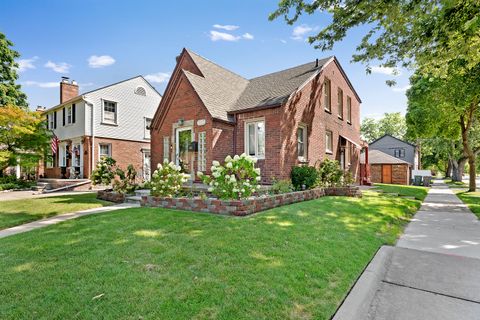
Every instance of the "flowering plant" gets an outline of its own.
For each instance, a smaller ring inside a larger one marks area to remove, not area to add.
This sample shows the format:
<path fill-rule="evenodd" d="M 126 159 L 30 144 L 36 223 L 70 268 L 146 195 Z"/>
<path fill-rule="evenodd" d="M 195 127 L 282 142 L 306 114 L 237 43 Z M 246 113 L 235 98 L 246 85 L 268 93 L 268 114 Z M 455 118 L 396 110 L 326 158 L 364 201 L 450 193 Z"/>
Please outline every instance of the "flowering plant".
<path fill-rule="evenodd" d="M 95 169 L 92 173 L 91 179 L 94 186 L 100 184 L 105 185 L 109 185 L 115 177 L 115 172 L 117 167 L 116 164 L 116 160 L 110 157 L 102 157 L 98 162 Z"/>
<path fill-rule="evenodd" d="M 235 155 L 233 158 L 229 156 L 225 157 L 225 162 L 223 166 L 217 161 L 213 161 L 211 169 L 212 175 L 210 176 L 205 175 L 201 172 L 196 173 L 204 183 L 209 185 L 208 191 L 211 192 L 220 199 L 242 199 L 250 197 L 258 188 L 258 183 L 261 179 L 260 174 L 260 169 L 255 167 L 256 159 L 243 154 L 239 156 Z"/>
<path fill-rule="evenodd" d="M 157 169 L 153 172 L 151 182 L 151 193 L 153 196 L 170 197 L 174 196 L 180 192 L 183 184 L 188 181 L 190 175 L 181 172 L 181 167 L 171 162 L 169 163 L 166 159 L 163 164 L 158 163 Z"/>

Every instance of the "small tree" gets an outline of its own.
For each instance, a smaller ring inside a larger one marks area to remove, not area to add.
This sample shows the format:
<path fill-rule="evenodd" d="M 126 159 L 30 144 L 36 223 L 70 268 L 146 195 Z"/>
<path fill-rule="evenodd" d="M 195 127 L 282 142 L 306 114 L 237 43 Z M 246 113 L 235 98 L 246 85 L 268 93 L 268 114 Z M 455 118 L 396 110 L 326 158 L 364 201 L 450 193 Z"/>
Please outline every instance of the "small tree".
<path fill-rule="evenodd" d="M 324 187 L 333 187 L 341 185 L 344 179 L 344 172 L 341 168 L 337 160 L 331 160 L 327 158 L 320 165 L 318 170 L 319 178 L 319 184 Z"/>
<path fill-rule="evenodd" d="M 116 175 L 119 178 L 113 180 L 113 187 L 114 191 L 119 193 L 126 194 L 130 194 L 134 192 L 137 188 L 138 184 L 136 182 L 137 171 L 135 169 L 132 164 L 129 164 L 125 173 L 121 168 L 117 167 L 115 171 Z"/>

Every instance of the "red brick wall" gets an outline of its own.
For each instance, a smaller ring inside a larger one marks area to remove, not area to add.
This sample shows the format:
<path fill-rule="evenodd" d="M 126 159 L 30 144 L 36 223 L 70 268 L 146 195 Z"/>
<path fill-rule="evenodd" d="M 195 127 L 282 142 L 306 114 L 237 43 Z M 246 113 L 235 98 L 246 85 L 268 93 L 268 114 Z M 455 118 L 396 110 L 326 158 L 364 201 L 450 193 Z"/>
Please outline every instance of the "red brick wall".
<path fill-rule="evenodd" d="M 222 122 L 214 120 L 213 125 L 212 138 L 213 138 L 210 149 L 214 152 L 207 152 L 207 172 L 210 172 L 211 162 L 213 160 L 217 160 L 223 162 L 227 155 L 234 156 L 234 133 L 235 127 L 233 124 L 229 124 Z M 208 142 L 208 133 L 207 135 L 207 144 Z"/>
<path fill-rule="evenodd" d="M 67 83 L 62 81 L 61 83 L 60 81 L 60 103 L 62 103 L 71 99 L 77 96 L 79 91 L 79 86 L 75 84 Z"/>
<path fill-rule="evenodd" d="M 409 168 L 407 164 L 392 164 L 392 184 L 396 184 L 407 185 L 409 184 Z M 382 164 L 371 164 L 371 181 L 374 183 L 382 183 Z"/>

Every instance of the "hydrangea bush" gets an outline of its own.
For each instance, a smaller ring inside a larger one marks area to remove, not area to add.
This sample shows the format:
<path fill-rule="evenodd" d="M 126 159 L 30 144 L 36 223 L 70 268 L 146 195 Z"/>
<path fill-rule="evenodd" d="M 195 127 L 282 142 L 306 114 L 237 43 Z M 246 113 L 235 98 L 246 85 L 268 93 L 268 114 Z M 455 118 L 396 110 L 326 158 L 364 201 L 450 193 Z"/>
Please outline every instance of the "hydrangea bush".
<path fill-rule="evenodd" d="M 92 173 L 91 179 L 94 186 L 99 184 L 106 185 L 110 185 L 111 181 L 115 178 L 116 162 L 117 161 L 110 157 L 102 157 L 98 162 L 95 169 Z"/>
<path fill-rule="evenodd" d="M 166 197 L 172 197 L 178 194 L 182 190 L 182 185 L 188 181 L 190 175 L 181 172 L 181 167 L 177 165 L 172 162 L 165 160 L 163 164 L 158 164 L 157 169 L 153 172 L 151 182 L 151 195 L 155 196 Z"/>
<path fill-rule="evenodd" d="M 204 175 L 201 171 L 197 173 L 204 183 L 209 185 L 208 191 L 212 193 L 220 199 L 228 200 L 231 199 L 244 199 L 250 197 L 254 192 L 258 190 L 258 184 L 261 179 L 260 174 L 260 169 L 255 167 L 257 160 L 245 154 L 240 155 L 236 155 L 232 158 L 231 156 L 227 156 L 223 165 L 221 165 L 217 160 L 212 162 L 211 172 L 212 172 L 211 176 Z"/>

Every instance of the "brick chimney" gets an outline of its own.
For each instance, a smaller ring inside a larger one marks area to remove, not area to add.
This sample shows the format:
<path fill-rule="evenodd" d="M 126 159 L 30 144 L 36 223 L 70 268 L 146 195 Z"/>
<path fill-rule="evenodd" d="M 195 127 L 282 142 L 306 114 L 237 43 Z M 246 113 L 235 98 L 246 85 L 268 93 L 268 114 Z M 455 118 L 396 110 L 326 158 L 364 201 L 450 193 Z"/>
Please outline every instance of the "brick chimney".
<path fill-rule="evenodd" d="M 77 83 L 73 79 L 70 83 L 68 77 L 62 77 L 62 79 L 60 83 L 60 103 L 63 103 L 79 95 L 79 87 Z"/>

